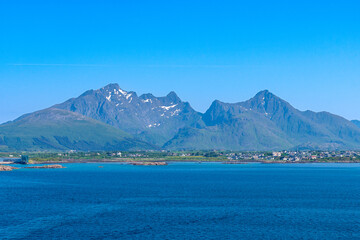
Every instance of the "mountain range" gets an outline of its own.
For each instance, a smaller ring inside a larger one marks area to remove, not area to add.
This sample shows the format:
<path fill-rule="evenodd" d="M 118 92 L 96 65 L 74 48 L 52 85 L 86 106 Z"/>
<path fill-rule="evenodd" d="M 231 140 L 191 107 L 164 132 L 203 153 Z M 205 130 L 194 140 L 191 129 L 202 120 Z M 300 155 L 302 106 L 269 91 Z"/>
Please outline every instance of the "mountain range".
<path fill-rule="evenodd" d="M 173 91 L 164 97 L 156 97 L 151 94 L 144 94 L 139 96 L 134 92 L 129 92 L 120 88 L 118 84 L 110 84 L 100 89 L 87 91 L 78 97 L 70 99 L 47 109 L 24 115 L 13 121 L 0 125 L 0 151 L 64 151 L 68 150 L 89 151 L 114 150 L 164 149 L 173 150 L 206 150 L 213 149 L 236 150 L 280 150 L 289 149 L 310 150 L 314 149 L 325 150 L 360 149 L 360 121 L 349 121 L 339 116 L 326 112 L 299 111 L 285 101 L 266 90 L 260 92 L 247 101 L 236 103 L 226 103 L 216 100 L 211 105 L 205 113 L 196 112 L 188 102 L 184 102 Z"/>

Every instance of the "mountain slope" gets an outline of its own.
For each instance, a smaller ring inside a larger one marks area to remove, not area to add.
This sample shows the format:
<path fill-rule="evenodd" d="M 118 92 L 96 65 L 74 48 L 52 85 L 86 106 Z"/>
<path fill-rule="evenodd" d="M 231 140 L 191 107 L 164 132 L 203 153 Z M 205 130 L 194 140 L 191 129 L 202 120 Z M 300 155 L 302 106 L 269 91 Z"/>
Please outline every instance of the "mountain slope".
<path fill-rule="evenodd" d="M 0 125 L 0 150 L 8 151 L 25 150 L 80 150 L 84 151 L 105 150 L 154 149 L 160 148 L 176 150 L 185 149 L 273 150 L 294 149 L 305 150 L 318 149 L 325 150 L 360 149 L 360 134 L 359 121 L 351 122 L 341 117 L 325 112 L 299 111 L 287 102 L 267 91 L 261 91 L 252 98 L 246 101 L 237 103 L 226 103 L 216 100 L 204 114 L 198 113 L 186 102 L 181 101 L 173 91 L 164 97 L 156 97 L 151 94 L 146 94 L 139 96 L 134 92 L 123 91 L 117 84 L 110 84 L 98 90 L 90 90 L 78 97 L 72 99 L 48 109 L 25 115 L 14 121 Z"/>
<path fill-rule="evenodd" d="M 96 90 L 91 90 L 86 92 L 77 98 L 70 99 L 62 104 L 55 105 L 54 108 L 64 109 L 84 115 L 123 130 L 153 144 L 162 145 L 176 134 L 180 128 L 201 124 L 201 114 L 193 110 L 189 103 L 181 101 L 173 91 L 164 97 L 156 97 L 151 94 L 146 94 L 139 96 L 134 92 L 128 92 L 121 89 L 118 84 L 109 84 L 103 88 Z"/>
<path fill-rule="evenodd" d="M 164 145 L 168 148 L 173 149 L 181 148 L 188 149 L 203 147 L 197 143 L 207 142 L 207 149 L 255 150 L 275 150 L 295 148 L 300 149 L 360 149 L 360 129 L 348 120 L 326 112 L 316 113 L 309 111 L 302 112 L 294 108 L 290 104 L 274 95 L 268 91 L 263 91 L 258 93 L 255 97 L 247 101 L 232 104 L 215 101 L 204 115 L 203 120 L 207 127 L 199 128 L 187 128 L 183 129 L 171 140 Z"/>
<path fill-rule="evenodd" d="M 0 149 L 6 151 L 27 151 L 50 150 L 79 150 L 84 151 L 107 150 L 116 150 L 145 149 L 154 148 L 154 146 L 135 139 L 130 135 L 120 130 L 82 115 L 65 110 L 51 108 L 25 115 L 11 122 L 0 125 Z"/>
<path fill-rule="evenodd" d="M 352 120 L 351 122 L 353 123 L 360 128 L 360 121 L 358 120 Z"/>

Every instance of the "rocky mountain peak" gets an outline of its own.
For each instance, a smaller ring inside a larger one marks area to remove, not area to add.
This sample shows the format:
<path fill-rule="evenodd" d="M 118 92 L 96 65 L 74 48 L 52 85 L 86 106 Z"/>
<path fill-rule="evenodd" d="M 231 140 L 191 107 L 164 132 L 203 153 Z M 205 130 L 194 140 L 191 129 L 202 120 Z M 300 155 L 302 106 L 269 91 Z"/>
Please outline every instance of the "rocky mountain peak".
<path fill-rule="evenodd" d="M 263 103 L 264 101 L 267 102 L 273 100 L 282 100 L 268 90 L 264 90 L 259 92 L 250 100 L 253 100 L 254 102 Z"/>
<path fill-rule="evenodd" d="M 111 84 L 109 84 L 106 86 L 102 88 L 95 91 L 96 94 L 100 94 L 100 96 L 104 97 L 109 102 L 117 103 L 121 102 L 125 102 L 130 103 L 135 99 L 137 99 L 137 95 L 136 92 L 130 91 L 131 92 L 121 89 L 119 85 L 115 83 Z"/>
<path fill-rule="evenodd" d="M 120 86 L 116 83 L 111 83 L 107 85 L 100 89 L 102 89 L 107 91 L 111 91 L 115 89 L 115 90 L 119 90 L 120 88 Z"/>
<path fill-rule="evenodd" d="M 172 102 L 177 103 L 181 102 L 181 100 L 174 91 L 172 91 L 165 97 L 168 99 Z"/>
<path fill-rule="evenodd" d="M 203 116 L 203 119 L 207 124 L 212 125 L 216 124 L 224 119 L 224 115 L 225 117 L 227 115 L 227 111 L 229 107 L 228 104 L 222 102 L 218 100 L 214 100 L 216 101 L 213 101 L 210 107 L 205 113 Z"/>
<path fill-rule="evenodd" d="M 153 99 L 156 97 L 154 95 L 150 93 L 145 93 L 147 94 L 143 94 L 139 97 L 142 99 L 146 99 L 144 100 L 149 99 Z"/>
<path fill-rule="evenodd" d="M 269 91 L 267 90 L 263 90 L 258 93 L 252 98 L 245 102 L 241 103 L 242 106 L 252 111 L 260 112 L 261 113 L 267 115 L 265 116 L 270 116 L 280 110 L 281 111 L 292 109 L 294 109 L 289 103 L 282 99 L 278 97 Z"/>
<path fill-rule="evenodd" d="M 358 120 L 352 120 L 351 122 L 355 124 L 356 126 L 360 127 L 360 121 Z"/>

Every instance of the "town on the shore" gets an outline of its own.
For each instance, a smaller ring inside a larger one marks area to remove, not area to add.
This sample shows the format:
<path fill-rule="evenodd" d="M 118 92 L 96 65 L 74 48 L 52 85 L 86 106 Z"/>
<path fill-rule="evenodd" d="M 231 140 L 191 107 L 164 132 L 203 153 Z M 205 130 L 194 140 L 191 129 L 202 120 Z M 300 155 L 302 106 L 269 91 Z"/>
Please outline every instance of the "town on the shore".
<path fill-rule="evenodd" d="M 131 151 L 79 152 L 73 150 L 66 152 L 43 152 L 21 153 L 0 153 L 0 163 L 12 161 L 24 161 L 24 155 L 27 163 L 40 163 L 63 162 L 86 162 L 117 161 L 121 162 L 142 161 L 183 161 L 206 162 L 213 162 L 217 161 L 224 162 L 251 162 L 288 163 L 327 162 L 360 162 L 360 151 L 272 151 L 266 151 L 262 152 L 254 151 L 218 151 L 214 150 L 210 151 L 167 151 L 163 150 L 157 151 Z"/>

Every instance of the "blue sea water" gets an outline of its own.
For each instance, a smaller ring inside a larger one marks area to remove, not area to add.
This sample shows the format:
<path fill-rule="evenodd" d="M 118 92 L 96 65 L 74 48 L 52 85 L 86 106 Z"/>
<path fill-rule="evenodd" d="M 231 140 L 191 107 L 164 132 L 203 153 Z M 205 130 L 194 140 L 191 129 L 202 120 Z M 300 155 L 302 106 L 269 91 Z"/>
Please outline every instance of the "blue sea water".
<path fill-rule="evenodd" d="M 0 172 L 0 239 L 360 239 L 360 164 L 264 164 L 228 165 L 217 163 L 174 163 L 167 166 L 134 166 L 110 163 L 66 164 L 67 169 L 21 169 L 10 172 Z"/>

